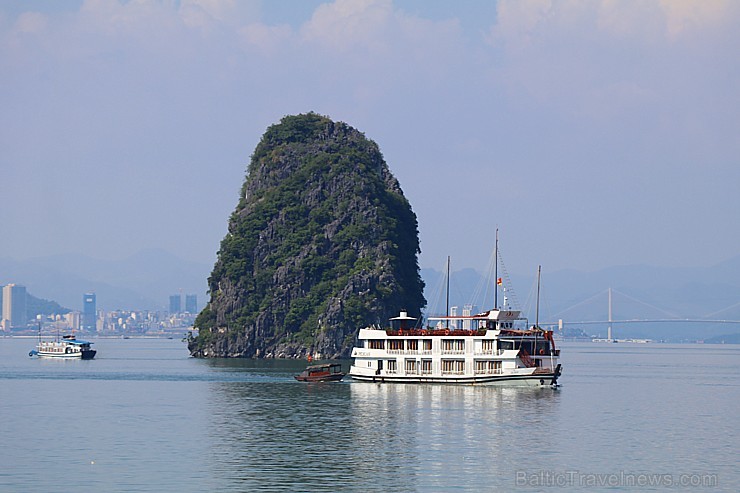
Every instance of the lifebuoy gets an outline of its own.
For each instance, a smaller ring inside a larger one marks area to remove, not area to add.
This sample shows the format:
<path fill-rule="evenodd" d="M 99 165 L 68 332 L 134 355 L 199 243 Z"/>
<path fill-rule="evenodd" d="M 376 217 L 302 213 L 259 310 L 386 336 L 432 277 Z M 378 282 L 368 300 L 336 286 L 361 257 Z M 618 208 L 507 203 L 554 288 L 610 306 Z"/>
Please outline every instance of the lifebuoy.
<path fill-rule="evenodd" d="M 446 329 L 444 333 L 447 336 L 451 335 L 450 334 L 450 330 L 448 329 Z"/>
<path fill-rule="evenodd" d="M 544 349 L 540 349 L 539 352 L 540 355 L 544 355 L 545 353 Z"/>
<path fill-rule="evenodd" d="M 67 354 L 71 353 L 71 349 L 70 347 L 66 347 L 65 349 L 65 353 Z"/>

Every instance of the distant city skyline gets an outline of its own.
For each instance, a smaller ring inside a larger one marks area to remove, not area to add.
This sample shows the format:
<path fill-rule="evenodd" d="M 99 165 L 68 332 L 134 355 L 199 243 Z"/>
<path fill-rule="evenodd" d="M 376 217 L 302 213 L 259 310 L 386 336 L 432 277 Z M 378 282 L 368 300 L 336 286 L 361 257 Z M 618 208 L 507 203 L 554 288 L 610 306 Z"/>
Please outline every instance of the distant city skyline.
<path fill-rule="evenodd" d="M 184 295 L 181 293 L 178 294 L 170 295 L 169 300 L 169 313 L 173 314 L 187 312 L 187 313 L 196 314 L 198 313 L 198 309 L 197 294 L 188 294 Z"/>
<path fill-rule="evenodd" d="M 549 271 L 564 269 L 591 271 L 616 265 L 710 266 L 740 255 L 740 229 L 734 226 L 739 208 L 740 78 L 736 48 L 740 43 L 740 2 L 691 0 L 670 2 L 567 2 L 509 1 L 429 2 L 417 0 L 320 1 L 50 2 L 11 0 L 0 3 L 0 147 L 0 178 L 7 207 L 0 208 L 3 236 L 0 257 L 22 260 L 74 252 L 105 260 L 120 260 L 155 247 L 211 268 L 237 202 L 250 157 L 265 129 L 285 115 L 313 111 L 350 124 L 375 140 L 418 217 L 421 247 L 420 266 L 440 269 L 449 254 L 456 269 L 467 267 L 484 270 L 492 251 L 496 226 L 501 230 L 501 249 L 510 272 L 534 272 L 540 263 Z"/>
<path fill-rule="evenodd" d="M 109 330 L 107 326 L 116 325 L 105 321 L 107 317 L 101 314 L 122 312 L 139 313 L 153 313 L 158 314 L 155 320 L 159 320 L 159 316 L 192 319 L 198 314 L 198 294 L 186 294 L 178 293 L 169 297 L 169 310 L 150 310 L 140 307 L 133 306 L 127 309 L 107 310 L 98 310 L 97 303 L 97 296 L 95 292 L 85 292 L 81 298 L 81 303 L 79 307 L 58 305 L 56 310 L 50 303 L 58 303 L 56 299 L 42 300 L 32 295 L 25 286 L 15 283 L 4 284 L 0 283 L 0 331 L 7 331 L 28 330 L 31 326 L 47 324 L 51 320 L 64 320 L 69 329 L 90 332 L 99 332 Z M 34 298 L 34 309 L 29 306 L 29 298 Z M 131 321 L 123 325 L 132 325 Z M 36 306 L 40 302 L 44 306 Z"/>

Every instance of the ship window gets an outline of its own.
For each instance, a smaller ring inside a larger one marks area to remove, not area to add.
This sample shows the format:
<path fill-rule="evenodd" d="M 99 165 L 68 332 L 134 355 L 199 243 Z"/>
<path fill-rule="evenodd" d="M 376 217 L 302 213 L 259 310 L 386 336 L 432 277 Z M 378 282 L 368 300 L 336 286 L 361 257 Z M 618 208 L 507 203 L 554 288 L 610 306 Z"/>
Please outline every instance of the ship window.
<path fill-rule="evenodd" d="M 465 343 L 464 339 L 443 339 L 443 351 L 452 351 L 459 352 L 464 351 L 465 347 Z"/>
<path fill-rule="evenodd" d="M 500 373 L 501 371 L 501 361 L 479 360 L 475 360 L 475 372 L 480 374 L 481 373 L 489 373 L 487 374 Z"/>
<path fill-rule="evenodd" d="M 418 349 L 418 340 L 412 339 L 414 340 L 407 340 L 407 349 L 411 351 L 417 351 Z"/>
<path fill-rule="evenodd" d="M 388 349 L 391 350 L 403 350 L 403 345 L 404 341 L 402 340 L 397 340 L 393 339 L 388 341 Z"/>
<path fill-rule="evenodd" d="M 508 349 L 523 349 L 530 355 L 550 355 L 550 342 L 544 339 L 539 339 L 536 341 L 532 339 L 524 339 L 526 340 L 504 341 L 505 340 L 499 341 L 499 349 L 505 350 Z"/>
<path fill-rule="evenodd" d="M 465 364 L 465 360 L 442 360 L 442 373 L 453 374 L 460 374 L 464 373 Z"/>
<path fill-rule="evenodd" d="M 422 342 L 424 351 L 431 351 L 432 349 L 432 340 L 430 339 L 424 339 Z"/>
<path fill-rule="evenodd" d="M 421 362 L 421 370 L 422 374 L 431 374 L 432 372 L 432 360 L 430 359 L 422 359 Z"/>
<path fill-rule="evenodd" d="M 397 370 L 397 363 L 395 359 L 392 359 L 387 361 L 387 368 L 388 372 L 390 372 L 395 373 Z"/>
<path fill-rule="evenodd" d="M 501 340 L 498 345 L 500 350 L 508 350 L 515 349 L 513 341 L 509 341 Z"/>
<path fill-rule="evenodd" d="M 367 341 L 369 350 L 370 349 L 384 349 L 384 340 L 374 340 L 372 339 Z"/>

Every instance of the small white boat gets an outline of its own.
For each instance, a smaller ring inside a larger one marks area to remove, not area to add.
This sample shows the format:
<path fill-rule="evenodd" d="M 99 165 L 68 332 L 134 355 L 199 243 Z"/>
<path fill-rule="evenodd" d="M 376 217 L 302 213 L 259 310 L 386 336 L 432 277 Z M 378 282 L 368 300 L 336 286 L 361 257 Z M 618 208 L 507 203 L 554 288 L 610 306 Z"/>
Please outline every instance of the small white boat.
<path fill-rule="evenodd" d="M 74 359 L 93 359 L 97 351 L 91 348 L 91 342 L 76 339 L 75 335 L 66 335 L 61 338 L 54 341 L 39 341 L 36 349 L 29 352 L 29 356 L 35 356 L 47 358 Z"/>

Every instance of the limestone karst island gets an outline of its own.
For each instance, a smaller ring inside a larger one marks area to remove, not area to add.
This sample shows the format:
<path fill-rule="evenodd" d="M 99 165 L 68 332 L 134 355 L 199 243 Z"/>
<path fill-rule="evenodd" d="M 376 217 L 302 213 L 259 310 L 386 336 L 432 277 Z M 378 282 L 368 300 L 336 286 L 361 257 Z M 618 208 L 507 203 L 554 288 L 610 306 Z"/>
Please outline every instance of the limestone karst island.
<path fill-rule="evenodd" d="M 196 357 L 238 357 L 293 358 L 306 357 L 337 358 L 348 357 L 361 327 L 383 323 L 403 308 L 412 316 L 418 316 L 425 303 L 418 263 L 419 245 L 417 219 L 376 144 L 351 126 L 313 113 L 285 117 L 277 124 L 269 127 L 254 150 L 236 208 L 230 217 L 228 232 L 221 242 L 216 262 L 209 280 L 210 301 L 194 322 L 199 334 L 188 341 L 190 353 Z"/>

